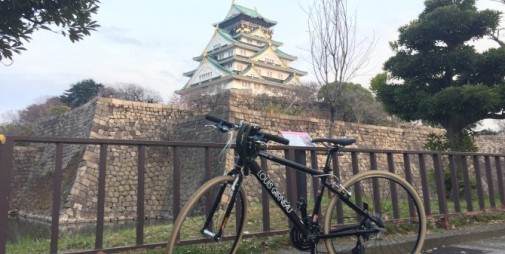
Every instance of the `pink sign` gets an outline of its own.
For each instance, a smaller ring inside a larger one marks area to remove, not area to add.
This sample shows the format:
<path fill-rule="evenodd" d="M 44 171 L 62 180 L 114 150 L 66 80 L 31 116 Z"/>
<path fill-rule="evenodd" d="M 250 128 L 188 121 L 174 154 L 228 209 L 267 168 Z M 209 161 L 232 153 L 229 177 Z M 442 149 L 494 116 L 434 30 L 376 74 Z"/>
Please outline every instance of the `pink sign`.
<path fill-rule="evenodd" d="M 312 139 L 307 132 L 301 132 L 285 131 L 281 131 L 282 136 L 290 141 L 289 145 L 292 146 L 307 146 L 312 147 L 316 146 L 311 142 Z"/>

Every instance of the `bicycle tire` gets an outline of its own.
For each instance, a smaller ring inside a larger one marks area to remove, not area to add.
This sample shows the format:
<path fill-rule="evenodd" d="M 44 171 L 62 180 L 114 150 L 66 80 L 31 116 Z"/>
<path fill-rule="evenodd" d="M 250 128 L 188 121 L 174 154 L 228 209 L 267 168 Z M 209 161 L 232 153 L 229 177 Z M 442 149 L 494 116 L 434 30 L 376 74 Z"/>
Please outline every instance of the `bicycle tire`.
<path fill-rule="evenodd" d="M 424 242 L 426 230 L 426 217 L 421 200 L 415 190 L 408 182 L 394 174 L 384 171 L 369 171 L 355 175 L 342 185 L 352 193 L 351 198 L 352 202 L 363 208 L 368 204 L 368 211 L 385 224 L 385 230 L 375 234 L 364 235 L 360 237 L 350 236 L 326 239 L 325 242 L 328 253 L 420 253 Z M 340 199 L 338 195 L 334 195 L 329 203 L 325 216 L 323 234 L 329 234 L 332 229 L 342 228 L 346 225 L 355 225 L 363 221 L 354 210 L 350 209 Z M 361 229 L 376 229 L 373 223 L 362 223 L 366 226 L 360 226 Z M 358 237 L 362 244 L 357 248 Z M 392 203 L 391 200 L 398 200 Z M 392 198 L 395 194 L 397 198 Z"/>
<path fill-rule="evenodd" d="M 235 179 L 233 176 L 226 175 L 213 178 L 200 187 L 185 204 L 174 223 L 167 247 L 166 254 L 179 253 L 235 253 L 242 238 L 244 229 L 243 227 L 247 214 L 247 205 L 245 191 L 240 187 L 234 206 L 221 240 L 217 241 L 209 237 L 203 235 L 201 231 L 208 213 L 202 210 L 208 210 L 217 195 L 216 191 L 224 185 L 226 189 L 221 197 L 220 204 L 216 212 L 210 229 L 217 231 L 218 226 L 222 220 L 222 216 L 230 199 L 229 193 L 230 187 Z"/>

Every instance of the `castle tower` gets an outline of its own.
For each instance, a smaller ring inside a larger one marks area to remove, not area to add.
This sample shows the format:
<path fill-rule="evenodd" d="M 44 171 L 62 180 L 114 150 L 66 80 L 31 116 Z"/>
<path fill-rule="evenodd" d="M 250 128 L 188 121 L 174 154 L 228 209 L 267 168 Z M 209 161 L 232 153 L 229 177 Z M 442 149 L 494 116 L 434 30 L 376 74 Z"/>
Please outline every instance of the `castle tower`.
<path fill-rule="evenodd" d="M 295 56 L 290 55 L 278 49 L 283 44 L 272 39 L 272 28 L 277 22 L 265 18 L 255 10 L 238 5 L 233 2 L 229 11 L 224 20 L 214 25 L 215 29 L 214 34 L 201 55 L 193 58 L 200 65 L 194 70 L 184 73 L 184 76 L 189 77 L 187 84 L 176 93 L 183 95 L 192 94 L 197 95 L 207 93 L 213 94 L 223 89 L 236 89 L 249 91 L 253 94 L 259 94 L 280 95 L 284 91 L 300 84 L 299 78 L 307 73 L 290 67 L 291 61 L 297 60 Z"/>

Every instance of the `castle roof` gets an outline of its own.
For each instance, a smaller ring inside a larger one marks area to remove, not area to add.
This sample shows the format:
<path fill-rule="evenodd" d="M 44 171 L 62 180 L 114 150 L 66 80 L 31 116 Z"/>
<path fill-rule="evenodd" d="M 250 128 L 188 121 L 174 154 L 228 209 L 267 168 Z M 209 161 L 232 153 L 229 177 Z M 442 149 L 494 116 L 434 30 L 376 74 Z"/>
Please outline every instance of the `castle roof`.
<path fill-rule="evenodd" d="M 224 20 L 215 25 L 221 27 L 232 20 L 239 16 L 243 15 L 257 20 L 264 21 L 262 22 L 266 27 L 270 27 L 273 26 L 277 24 L 277 22 L 264 18 L 258 11 L 233 3 L 230 10 L 228 14 Z"/>

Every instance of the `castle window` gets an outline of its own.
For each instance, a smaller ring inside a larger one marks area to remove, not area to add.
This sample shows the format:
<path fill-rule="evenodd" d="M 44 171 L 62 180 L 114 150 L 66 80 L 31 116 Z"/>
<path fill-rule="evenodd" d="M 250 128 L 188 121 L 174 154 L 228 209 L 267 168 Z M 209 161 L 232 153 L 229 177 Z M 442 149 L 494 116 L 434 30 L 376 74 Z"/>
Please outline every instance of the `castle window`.
<path fill-rule="evenodd" d="M 209 73 L 205 73 L 200 75 L 199 76 L 200 81 L 208 79 L 212 77 L 212 72 L 207 72 Z"/>
<path fill-rule="evenodd" d="M 268 77 L 272 77 L 272 72 L 271 71 L 267 71 L 267 75 Z"/>
<path fill-rule="evenodd" d="M 266 58 L 265 60 L 267 63 L 274 64 L 274 60 L 271 58 Z"/>
<path fill-rule="evenodd" d="M 218 43 L 214 45 L 213 48 L 216 49 L 222 46 L 220 45 L 222 44 Z"/>
<path fill-rule="evenodd" d="M 244 87 L 250 88 L 251 86 L 251 82 L 247 81 L 242 81 L 243 88 Z"/>

